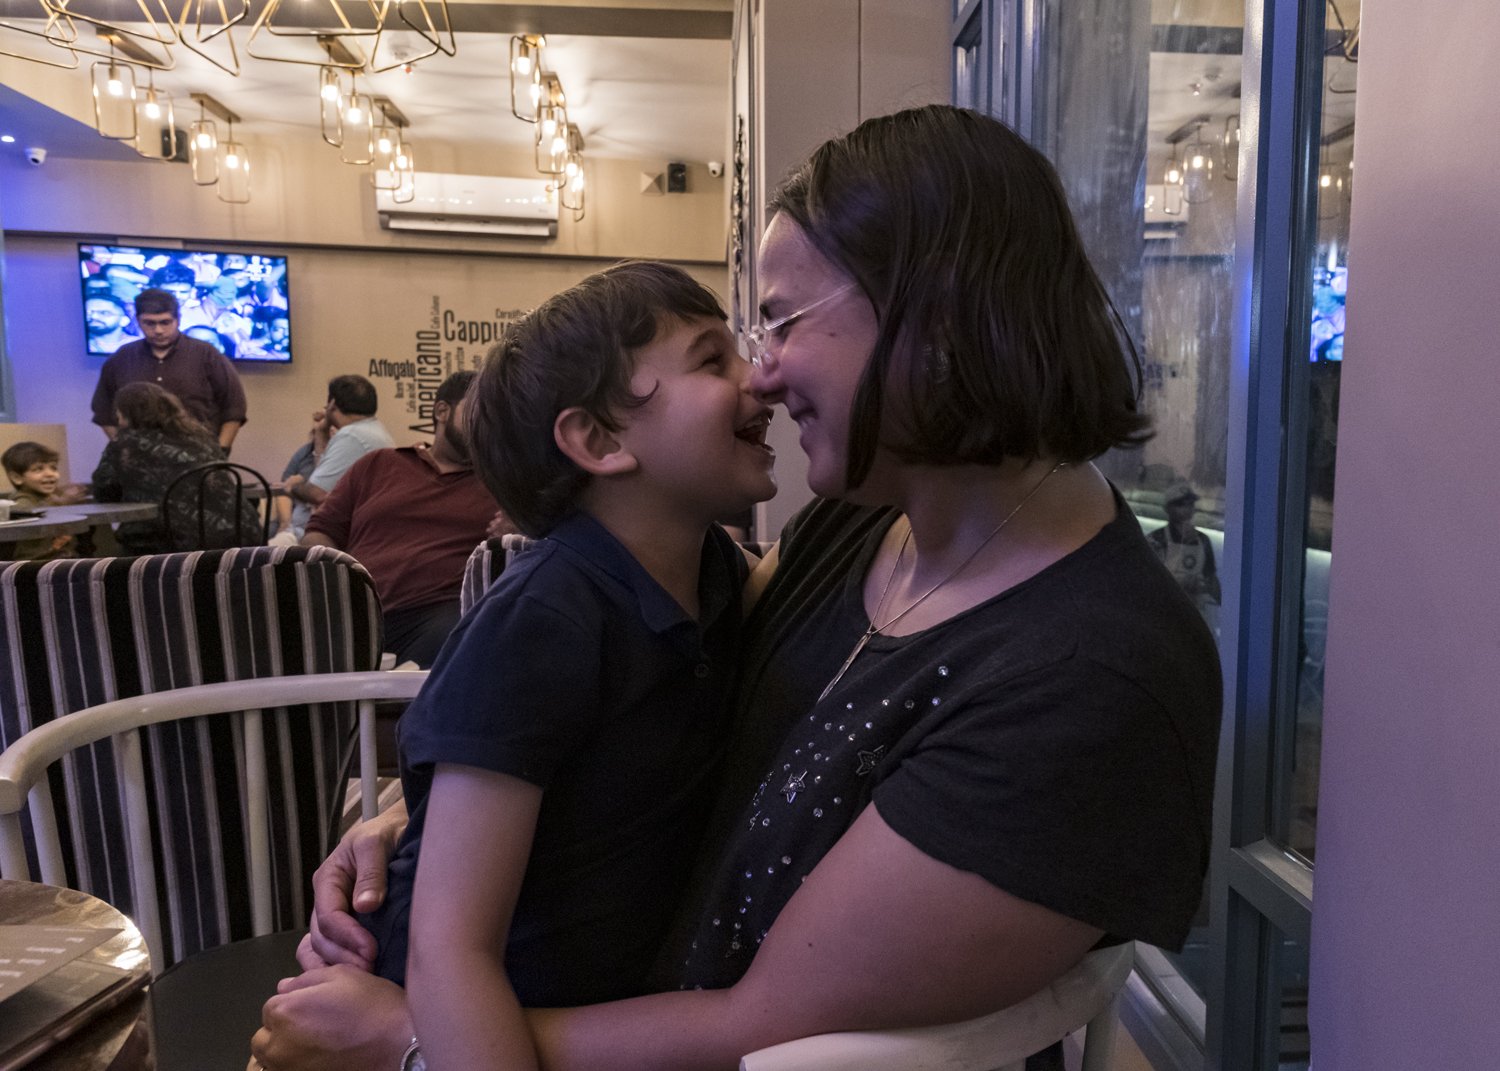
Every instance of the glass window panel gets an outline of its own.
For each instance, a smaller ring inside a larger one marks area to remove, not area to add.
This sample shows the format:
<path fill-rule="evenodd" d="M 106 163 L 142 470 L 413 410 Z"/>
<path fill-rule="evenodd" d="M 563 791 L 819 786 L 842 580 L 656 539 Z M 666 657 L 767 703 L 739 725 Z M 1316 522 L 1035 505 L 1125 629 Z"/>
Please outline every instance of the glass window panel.
<path fill-rule="evenodd" d="M 1308 1015 L 1309 983 L 1309 948 L 1305 942 L 1288 937 L 1267 922 L 1266 929 L 1273 944 L 1270 950 L 1272 993 L 1279 1006 L 1272 1010 L 1271 1021 L 1275 1023 L 1275 1060 L 1264 1060 L 1264 1066 L 1281 1071 L 1310 1071 L 1310 1041 Z"/>
<path fill-rule="evenodd" d="M 1217 571 L 1223 558 L 1230 355 L 1244 4 L 1219 2 L 1090 5 L 1087 13 L 1064 0 L 1046 56 L 1046 149 L 1057 164 L 1095 264 L 1139 350 L 1144 364 L 1143 404 L 1154 420 L 1155 436 L 1141 449 L 1108 454 L 1099 465 L 1120 488 L 1155 547 L 1217 636 L 1222 593 Z M 1169 960 L 1201 1001 L 1206 986 L 1209 930 L 1206 904 L 1184 951 Z"/>
<path fill-rule="evenodd" d="M 954 102 L 957 106 L 980 110 L 985 103 L 981 98 L 980 48 L 981 44 L 980 17 L 977 12 L 966 26 L 954 47 Z"/>
<path fill-rule="evenodd" d="M 1306 424 L 1302 501 L 1291 504 L 1304 517 L 1299 662 L 1296 668 L 1293 705 L 1283 720 L 1291 739 L 1273 796 L 1273 831 L 1278 843 L 1312 863 L 1315 859 L 1316 811 L 1323 697 L 1323 678 L 1334 509 L 1334 475 L 1341 376 L 1345 355 L 1343 343 L 1350 205 L 1353 186 L 1353 144 L 1359 0 L 1328 0 L 1327 48 L 1323 60 L 1319 146 L 1312 185 L 1316 211 L 1315 245 L 1311 248 L 1309 313 L 1304 353 Z"/>

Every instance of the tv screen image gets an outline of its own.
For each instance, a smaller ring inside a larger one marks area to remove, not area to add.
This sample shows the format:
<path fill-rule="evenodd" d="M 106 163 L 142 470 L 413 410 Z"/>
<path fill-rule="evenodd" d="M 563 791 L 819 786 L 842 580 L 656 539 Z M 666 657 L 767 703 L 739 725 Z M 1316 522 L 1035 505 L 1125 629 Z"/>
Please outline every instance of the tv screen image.
<path fill-rule="evenodd" d="M 1315 269 L 1314 278 L 1309 358 L 1312 363 L 1342 361 L 1347 287 L 1347 268 L 1342 266 Z"/>
<path fill-rule="evenodd" d="M 142 337 L 134 315 L 133 299 L 144 289 L 159 287 L 178 297 L 181 333 L 208 342 L 234 361 L 290 362 L 292 358 L 286 256 L 165 248 L 79 244 L 86 343 L 89 354 L 110 355 L 126 343 Z"/>

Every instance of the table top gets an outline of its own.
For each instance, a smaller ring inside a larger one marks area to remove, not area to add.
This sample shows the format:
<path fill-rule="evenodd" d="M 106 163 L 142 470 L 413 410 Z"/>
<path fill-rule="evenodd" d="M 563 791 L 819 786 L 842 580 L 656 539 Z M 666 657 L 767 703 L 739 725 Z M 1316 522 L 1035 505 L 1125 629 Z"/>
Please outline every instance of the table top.
<path fill-rule="evenodd" d="M 0 879 L 0 924 L 120 929 L 118 933 L 79 958 L 79 962 L 122 971 L 149 971 L 149 956 L 144 939 L 131 920 L 107 903 L 79 891 L 29 882 Z M 110 1071 L 151 1066 L 147 1018 L 148 994 L 141 988 L 86 1023 L 83 1027 L 26 1065 L 29 1071 Z"/>
<path fill-rule="evenodd" d="M 0 543 L 12 543 L 64 534 L 78 534 L 98 525 L 155 519 L 159 514 L 159 505 L 155 503 L 103 503 L 89 502 L 62 506 L 44 507 L 40 509 L 42 516 L 37 518 L 0 522 Z"/>

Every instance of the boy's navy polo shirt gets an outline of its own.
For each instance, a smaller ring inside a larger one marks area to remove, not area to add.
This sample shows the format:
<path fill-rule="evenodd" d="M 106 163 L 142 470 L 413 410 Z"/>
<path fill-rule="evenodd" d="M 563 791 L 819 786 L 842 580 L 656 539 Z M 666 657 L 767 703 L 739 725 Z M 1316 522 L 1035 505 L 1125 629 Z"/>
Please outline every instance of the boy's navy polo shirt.
<path fill-rule="evenodd" d="M 745 562 L 736 545 L 715 525 L 704 540 L 699 588 L 702 623 L 692 620 L 612 535 L 588 514 L 576 513 L 510 564 L 455 630 L 399 726 L 404 794 L 412 817 L 392 865 L 387 906 L 369 921 L 382 944 L 377 972 L 399 981 L 404 977 L 407 924 L 415 866 L 435 763 L 457 763 L 511 774 L 545 789 L 536 834 L 507 944 L 506 969 L 522 1003 L 531 1006 L 587 1004 L 638 994 L 692 866 L 727 731 L 729 695 L 736 668 Z"/>

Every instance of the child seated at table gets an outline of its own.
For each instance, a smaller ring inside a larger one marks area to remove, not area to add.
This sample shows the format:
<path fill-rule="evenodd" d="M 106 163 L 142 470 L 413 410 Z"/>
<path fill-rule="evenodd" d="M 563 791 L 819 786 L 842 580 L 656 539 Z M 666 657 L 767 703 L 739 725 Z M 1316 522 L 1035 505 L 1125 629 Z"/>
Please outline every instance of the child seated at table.
<path fill-rule="evenodd" d="M 14 506 L 22 509 L 71 504 L 82 501 L 85 496 L 84 488 L 77 484 L 61 485 L 59 471 L 60 453 L 42 444 L 30 440 L 13 444 L 0 457 L 0 461 L 14 489 Z M 51 560 L 79 556 L 75 536 L 61 534 L 18 542 L 14 550 L 14 560 Z"/>
<path fill-rule="evenodd" d="M 550 300 L 508 328 L 463 402 L 475 469 L 504 511 L 536 543 L 507 568 L 453 632 L 399 728 L 403 786 L 412 817 L 389 868 L 387 900 L 370 925 L 380 944 L 376 972 L 408 984 L 418 1036 L 436 1067 L 536 1067 L 519 1008 L 596 1002 L 641 994 L 691 864 L 728 732 L 728 697 L 735 671 L 746 559 L 716 521 L 773 495 L 772 453 L 763 442 L 771 411 L 748 392 L 749 375 L 714 295 L 677 268 L 643 261 L 609 268 Z"/>

